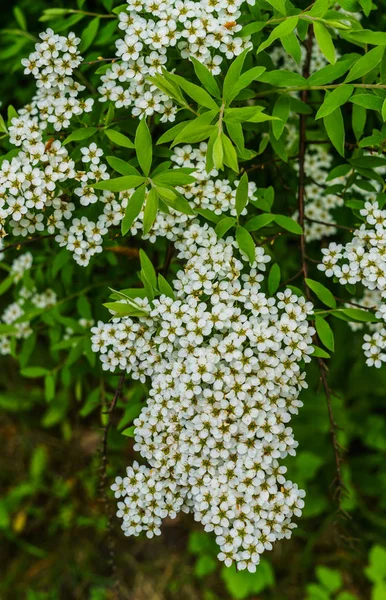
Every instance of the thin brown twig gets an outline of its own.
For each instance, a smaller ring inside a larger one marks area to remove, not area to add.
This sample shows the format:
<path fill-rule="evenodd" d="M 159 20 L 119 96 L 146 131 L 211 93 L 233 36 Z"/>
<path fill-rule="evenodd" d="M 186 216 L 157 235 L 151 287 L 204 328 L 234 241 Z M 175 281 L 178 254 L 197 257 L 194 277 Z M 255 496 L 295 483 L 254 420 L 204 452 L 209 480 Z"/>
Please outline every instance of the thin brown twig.
<path fill-rule="evenodd" d="M 318 220 L 305 216 L 304 219 L 312 223 L 320 224 L 326 226 L 349 231 L 352 233 L 353 232 L 355 228 L 341 225 L 334 223 L 325 222 L 325 221 Z"/>
<path fill-rule="evenodd" d="M 56 235 L 54 234 L 48 234 L 48 235 L 36 237 L 34 238 L 30 238 L 14 243 L 8 245 L 1 249 L 0 250 L 1 253 L 14 248 L 18 248 L 25 245 L 44 239 L 52 238 Z"/>
<path fill-rule="evenodd" d="M 326 399 L 329 418 L 332 443 L 334 452 L 336 473 L 333 483 L 336 487 L 335 498 L 339 512 L 341 512 L 341 502 L 345 489 L 343 481 L 341 468 L 342 458 L 339 445 L 337 439 L 337 434 L 338 426 L 335 421 L 333 414 L 331 399 L 331 391 L 328 384 L 327 375 L 327 367 L 323 359 L 318 358 L 318 363 L 320 372 L 320 376 Z M 307 115 L 301 113 L 300 117 L 299 140 L 299 174 L 298 203 L 299 223 L 304 231 L 304 224 L 306 219 L 305 212 L 305 188 L 306 182 L 305 161 L 306 149 L 307 145 L 306 138 L 306 123 Z M 306 42 L 306 57 L 303 72 L 303 77 L 307 79 L 309 76 L 313 42 L 313 27 L 310 25 Z M 308 270 L 305 234 L 300 235 L 301 271 L 305 280 L 308 276 Z M 306 105 L 308 98 L 308 89 L 302 90 L 301 99 Z M 310 290 L 305 281 L 304 282 L 306 295 L 308 300 L 312 299 Z M 316 335 L 316 345 L 318 345 L 318 340 Z"/>

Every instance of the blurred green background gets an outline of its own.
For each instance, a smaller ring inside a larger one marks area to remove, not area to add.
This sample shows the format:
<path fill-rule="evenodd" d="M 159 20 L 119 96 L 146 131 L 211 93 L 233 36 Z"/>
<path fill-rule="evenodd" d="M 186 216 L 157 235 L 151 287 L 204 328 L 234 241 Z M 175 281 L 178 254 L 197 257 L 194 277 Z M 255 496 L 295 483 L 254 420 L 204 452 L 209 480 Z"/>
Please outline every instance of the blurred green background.
<path fill-rule="evenodd" d="M 40 241 L 34 255 L 33 276 L 38 285 L 54 287 L 59 298 L 69 297 L 59 308 L 42 315 L 35 335 L 24 343 L 17 361 L 12 357 L 0 357 L 0 437 L 3 443 L 0 458 L 1 499 L 0 504 L 1 567 L 0 598 L 6 600 L 110 599 L 151 600 L 329 600 L 386 600 L 386 424 L 385 409 L 386 369 L 368 369 L 361 350 L 361 332 L 353 334 L 343 321 L 335 325 L 336 353 L 328 363 L 334 417 L 340 429 L 338 436 L 342 447 L 344 479 L 347 491 L 337 512 L 334 459 L 326 401 L 315 365 L 308 367 L 308 388 L 302 395 L 304 407 L 292 421 L 299 446 L 297 456 L 288 460 L 289 475 L 307 492 L 305 511 L 291 540 L 278 543 L 271 553 L 266 553 L 255 575 L 224 568 L 217 560 L 214 540 L 187 514 L 165 523 L 160 539 L 125 538 L 114 516 L 115 503 L 101 473 L 101 439 L 118 377 L 105 375 L 90 355 L 82 356 L 83 349 L 52 349 L 52 344 L 62 339 L 67 327 L 77 328 L 76 317 L 107 318 L 101 303 L 107 299 L 110 270 L 124 288 L 134 284 L 139 263 L 135 243 L 127 254 L 107 252 L 86 270 L 74 265 L 49 241 Z M 17 4 L 26 21 L 28 31 L 23 30 L 23 20 L 12 1 L 2 6 L 3 28 L 0 37 L 1 102 L 19 107 L 33 94 L 33 83 L 21 74 L 20 59 L 33 49 L 33 37 L 48 24 L 37 21 L 44 8 L 68 5 L 62 2 L 20 0 Z M 146 399 L 145 387 L 127 381 L 109 432 L 107 479 L 109 486 L 133 459 L 132 441 L 119 433 L 130 424 L 138 404 Z M 32 362 L 51 369 L 57 379 L 55 397 L 48 402 L 42 379 L 24 379 L 18 374 L 32 356 Z M 279 238 L 273 249 L 286 279 L 298 271 L 297 249 Z M 147 248 L 156 264 L 162 264 L 167 248 L 162 240 Z M 114 35 L 88 53 L 88 61 L 95 58 L 114 42 Z M 276 176 L 267 169 L 256 174 L 259 186 L 269 185 Z M 296 188 L 296 176 L 289 166 L 281 168 L 284 180 Z M 87 10 L 105 10 L 112 2 L 87 2 Z M 288 202 L 287 191 L 276 188 L 278 202 Z M 319 257 L 320 243 L 314 243 L 308 251 L 315 259 Z M 10 301 L 10 294 L 1 297 L 1 311 Z M 73 25 L 77 32 L 87 25 L 87 20 Z M 18 256 L 17 248 L 10 258 Z"/>

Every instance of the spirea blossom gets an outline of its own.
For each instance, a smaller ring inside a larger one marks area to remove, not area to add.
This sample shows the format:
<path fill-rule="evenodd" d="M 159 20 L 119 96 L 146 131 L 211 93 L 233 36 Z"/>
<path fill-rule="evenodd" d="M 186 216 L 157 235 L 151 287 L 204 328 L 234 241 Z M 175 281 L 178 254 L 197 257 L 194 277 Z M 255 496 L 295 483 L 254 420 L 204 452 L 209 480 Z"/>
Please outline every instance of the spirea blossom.
<path fill-rule="evenodd" d="M 376 308 L 376 317 L 381 321 L 371 326 L 372 334 L 365 334 L 363 348 L 369 366 L 381 367 L 386 360 L 386 306 L 385 302 L 386 296 L 386 210 L 380 208 L 378 202 L 365 202 L 364 208 L 359 211 L 365 222 L 354 232 L 352 240 L 345 245 L 333 243 L 323 250 L 323 262 L 317 267 L 329 277 L 335 277 L 341 285 L 352 284 L 362 284 L 367 294 L 367 301 L 361 304 L 365 307 L 369 302 L 373 302 L 371 308 Z"/>
<path fill-rule="evenodd" d="M 306 386 L 302 364 L 310 360 L 314 330 L 307 321 L 313 305 L 287 289 L 270 299 L 262 290 L 261 285 L 268 257 L 260 247 L 256 248 L 255 262 L 249 268 L 238 258 L 233 238 L 218 239 L 212 228 L 193 223 L 185 229 L 184 237 L 175 244 L 186 265 L 178 273 L 174 282 L 174 298 L 162 295 L 151 302 L 145 298 L 134 299 L 145 315 L 137 319 L 127 317 L 115 318 L 109 323 L 100 322 L 92 330 L 92 347 L 100 356 L 104 371 L 121 370 L 150 385 L 148 401 L 135 421 L 135 449 L 148 464 L 128 466 L 125 477 L 118 477 L 112 487 L 118 500 L 118 512 L 125 535 L 159 535 L 162 520 L 167 517 L 174 518 L 180 510 L 192 513 L 208 532 L 214 531 L 219 549 L 218 557 L 228 566 L 235 562 L 238 568 L 254 572 L 263 552 L 270 549 L 275 541 L 291 535 L 294 516 L 301 516 L 305 493 L 284 477 L 286 470 L 279 462 L 288 455 L 293 455 L 297 446 L 289 422 L 300 406 L 299 391 Z"/>
<path fill-rule="evenodd" d="M 183 59 L 193 57 L 205 64 L 215 76 L 221 72 L 220 66 L 224 57 L 231 59 L 240 54 L 249 44 L 249 39 L 236 36 L 242 27 L 237 21 L 241 14 L 239 9 L 244 0 L 206 0 L 202 1 L 184 0 L 148 0 L 142 1 L 128 0 L 127 10 L 119 13 L 119 27 L 125 36 L 116 42 L 116 54 L 118 61 L 108 68 L 101 78 L 102 84 L 98 90 L 101 95 L 101 101 L 112 100 L 117 108 L 132 107 L 133 115 L 141 117 L 145 115 L 161 114 L 161 122 L 174 121 L 177 108 L 166 94 L 162 93 L 149 79 L 167 66 L 169 55 L 177 50 Z"/>

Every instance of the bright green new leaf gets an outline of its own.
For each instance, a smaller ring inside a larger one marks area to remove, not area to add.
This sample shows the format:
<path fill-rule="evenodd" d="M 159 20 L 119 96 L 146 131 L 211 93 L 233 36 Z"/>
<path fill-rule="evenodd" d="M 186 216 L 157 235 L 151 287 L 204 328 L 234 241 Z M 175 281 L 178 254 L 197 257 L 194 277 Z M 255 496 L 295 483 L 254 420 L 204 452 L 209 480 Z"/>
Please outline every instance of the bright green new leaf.
<path fill-rule="evenodd" d="M 81 35 L 81 42 L 79 48 L 79 52 L 83 53 L 89 48 L 96 37 L 99 28 L 100 22 L 100 18 L 96 17 L 91 20 L 87 26 L 83 31 Z"/>
<path fill-rule="evenodd" d="M 350 102 L 357 105 L 369 110 L 373 110 L 381 112 L 383 104 L 383 99 L 371 92 L 369 93 L 356 93 L 350 98 Z"/>
<path fill-rule="evenodd" d="M 11 275 L 7 277 L 0 283 L 0 295 L 4 294 L 12 285 L 14 281 L 14 275 Z"/>
<path fill-rule="evenodd" d="M 223 164 L 224 152 L 223 147 L 222 140 L 220 135 L 218 135 L 213 145 L 212 156 L 213 154 L 213 163 L 215 167 L 215 168 L 219 170 L 223 168 Z"/>
<path fill-rule="evenodd" d="M 200 87 L 194 84 L 180 76 L 173 74 L 169 73 L 165 74 L 166 78 L 171 80 L 181 87 L 184 92 L 195 101 L 199 105 L 211 109 L 218 110 L 219 108 L 217 104 L 207 91 Z"/>
<path fill-rule="evenodd" d="M 353 85 L 344 84 L 334 89 L 331 93 L 326 92 L 325 99 L 323 103 L 319 109 L 316 115 L 315 119 L 319 119 L 324 117 L 330 114 L 337 108 L 341 106 L 347 102 L 355 89 Z"/>
<path fill-rule="evenodd" d="M 385 50 L 384 46 L 380 46 L 374 48 L 358 59 L 351 68 L 345 80 L 345 82 L 355 81 L 353 80 L 359 79 L 368 73 L 378 65 L 381 61 Z"/>
<path fill-rule="evenodd" d="M 223 148 L 223 161 L 225 165 L 231 168 L 234 172 L 238 173 L 239 171 L 238 163 L 237 154 L 236 150 L 228 136 L 226 136 L 222 131 L 221 136 L 221 140 Z"/>
<path fill-rule="evenodd" d="M 223 87 L 223 98 L 228 105 L 233 93 L 234 87 L 238 84 L 241 73 L 246 56 L 249 50 L 246 49 L 232 62 L 225 76 Z"/>
<path fill-rule="evenodd" d="M 137 128 L 135 136 L 135 148 L 138 162 L 144 174 L 148 176 L 150 172 L 152 161 L 152 140 L 150 132 L 146 122 L 146 118 L 143 118 Z"/>
<path fill-rule="evenodd" d="M 273 29 L 270 34 L 267 40 L 266 40 L 259 46 L 257 50 L 257 54 L 258 54 L 267 48 L 276 40 L 289 35 L 296 27 L 298 23 L 299 19 L 297 16 L 288 17 L 288 18 Z"/>
<path fill-rule="evenodd" d="M 335 299 L 333 295 L 324 285 L 317 281 L 307 278 L 306 277 L 305 281 L 307 285 L 323 303 L 327 306 L 331 308 L 336 308 L 336 303 Z"/>
<path fill-rule="evenodd" d="M 300 64 L 302 56 L 301 53 L 301 47 L 296 34 L 293 32 L 288 35 L 281 38 L 281 43 L 285 51 L 295 60 L 297 64 Z"/>
<path fill-rule="evenodd" d="M 325 56 L 329 63 L 334 64 L 336 61 L 336 54 L 334 45 L 332 40 L 331 35 L 326 27 L 322 23 L 315 21 L 313 24 L 315 36 L 322 54 Z"/>
<path fill-rule="evenodd" d="M 175 295 L 173 289 L 169 283 L 162 275 L 163 274 L 158 274 L 158 288 L 161 293 L 173 299 L 175 299 Z"/>

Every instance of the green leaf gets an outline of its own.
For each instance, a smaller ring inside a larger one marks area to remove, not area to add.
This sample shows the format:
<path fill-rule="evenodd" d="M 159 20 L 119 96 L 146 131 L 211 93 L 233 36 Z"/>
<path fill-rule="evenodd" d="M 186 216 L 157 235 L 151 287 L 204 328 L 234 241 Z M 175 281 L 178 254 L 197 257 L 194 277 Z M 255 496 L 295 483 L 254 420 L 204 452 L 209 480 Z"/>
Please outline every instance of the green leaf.
<path fill-rule="evenodd" d="M 330 356 L 326 351 L 319 347 L 314 345 L 313 348 L 314 350 L 312 354 L 312 357 L 321 358 L 326 358 L 326 359 L 330 358 Z"/>
<path fill-rule="evenodd" d="M 382 98 L 372 93 L 357 93 L 351 97 L 350 100 L 353 104 L 358 105 L 366 109 L 373 110 L 381 112 L 382 110 L 383 102 Z"/>
<path fill-rule="evenodd" d="M 246 570 L 237 571 L 235 567 L 223 567 L 221 571 L 221 576 L 230 595 L 233 600 L 243 600 L 249 598 L 253 598 L 263 590 L 274 585 L 274 576 L 272 568 L 269 562 L 264 559 L 262 559 L 257 569 L 256 573 L 251 573 Z"/>
<path fill-rule="evenodd" d="M 381 61 L 384 54 L 384 46 L 380 46 L 374 48 L 368 52 L 356 61 L 350 70 L 345 80 L 345 82 L 353 81 L 362 77 L 368 73 L 378 65 Z"/>
<path fill-rule="evenodd" d="M 4 294 L 12 285 L 14 280 L 14 275 L 11 275 L 7 277 L 0 283 L 0 295 Z"/>
<path fill-rule="evenodd" d="M 358 140 L 362 137 L 364 129 L 366 123 L 367 115 L 366 109 L 354 103 L 352 113 L 352 126 L 356 139 Z"/>
<path fill-rule="evenodd" d="M 261 66 L 256 66 L 241 74 L 238 79 L 233 88 L 228 95 L 228 104 L 237 96 L 239 92 L 247 87 L 254 81 L 258 79 L 265 72 L 266 68 Z"/>
<path fill-rule="evenodd" d="M 135 434 L 135 427 L 134 425 L 128 428 L 124 429 L 121 433 L 123 433 L 121 434 L 127 437 L 134 438 Z"/>
<path fill-rule="evenodd" d="M 145 235 L 149 232 L 153 225 L 157 215 L 159 204 L 159 199 L 157 191 L 153 187 L 147 195 L 145 207 L 144 211 L 143 224 L 143 231 Z"/>
<path fill-rule="evenodd" d="M 67 137 L 65 139 L 62 143 L 64 145 L 74 141 L 82 141 L 87 139 L 93 136 L 97 132 L 97 128 L 95 127 L 89 127 L 87 128 L 82 128 L 77 130 L 73 132 Z"/>
<path fill-rule="evenodd" d="M 21 370 L 21 374 L 23 377 L 30 378 L 38 378 L 43 377 L 49 374 L 49 370 L 45 368 L 41 367 L 27 367 Z"/>
<path fill-rule="evenodd" d="M 319 119 L 326 116 L 330 114 L 337 108 L 342 105 L 346 103 L 352 94 L 354 90 L 354 85 L 343 84 L 336 88 L 330 93 L 326 93 L 324 102 L 323 103 L 316 114 L 315 119 Z"/>
<path fill-rule="evenodd" d="M 344 33 L 343 37 L 351 41 L 358 42 L 363 44 L 376 45 L 386 46 L 386 32 L 378 32 L 370 30 L 363 29 L 361 30 L 351 31 L 348 33 Z"/>
<path fill-rule="evenodd" d="M 182 77 L 168 72 L 165 76 L 173 81 L 179 85 L 186 94 L 190 97 L 199 105 L 207 108 L 212 109 L 219 111 L 219 107 L 215 101 L 208 93 L 208 92 L 196 85 L 188 81 Z"/>
<path fill-rule="evenodd" d="M 316 569 L 316 573 L 317 577 L 324 587 L 331 593 L 337 592 L 341 588 L 343 583 L 342 578 L 339 571 L 322 566 L 318 566 Z"/>
<path fill-rule="evenodd" d="M 290 113 L 290 100 L 289 95 L 283 94 L 278 97 L 275 103 L 272 114 L 280 120 L 272 122 L 272 131 L 275 138 L 278 139 L 280 138 L 284 130 L 285 125 L 289 117 Z"/>
<path fill-rule="evenodd" d="M 19 26 L 23 31 L 27 31 L 27 23 L 24 14 L 19 6 L 15 6 L 13 9 L 13 13 L 16 20 Z"/>
<path fill-rule="evenodd" d="M 336 303 L 335 299 L 333 295 L 324 285 L 317 281 L 307 278 L 306 277 L 305 281 L 307 285 L 323 303 L 327 306 L 331 308 L 336 308 Z"/>
<path fill-rule="evenodd" d="M 345 141 L 345 135 L 344 122 L 342 114 L 341 108 L 337 108 L 331 113 L 322 119 L 328 136 L 333 145 L 340 155 L 344 157 L 345 153 L 344 149 Z"/>
<path fill-rule="evenodd" d="M 315 316 L 315 327 L 319 338 L 323 345 L 330 351 L 334 351 L 334 335 L 332 330 L 328 322 L 323 318 L 319 316 Z"/>
<path fill-rule="evenodd" d="M 146 186 L 142 184 L 132 195 L 129 199 L 128 202 L 123 220 L 121 222 L 121 229 L 122 235 L 126 235 L 136 218 L 139 214 L 141 210 L 144 203 L 145 198 Z"/>
<path fill-rule="evenodd" d="M 81 35 L 81 42 L 79 47 L 79 51 L 83 54 L 91 45 L 97 35 L 100 23 L 100 18 L 96 17 L 90 21 L 90 22 L 84 30 Z"/>
<path fill-rule="evenodd" d="M 213 119 L 218 112 L 214 110 L 209 110 L 193 120 L 185 122 L 185 126 L 179 132 L 173 140 L 172 147 L 182 142 L 187 143 L 196 143 L 207 139 L 210 135 L 214 128 L 209 126 Z"/>
<path fill-rule="evenodd" d="M 336 54 L 333 42 L 330 34 L 327 28 L 320 22 L 314 21 L 313 25 L 314 29 L 315 36 L 320 49 L 322 53 L 328 61 L 329 63 L 334 64 L 336 61 Z"/>
<path fill-rule="evenodd" d="M 386 578 L 386 549 L 379 545 L 375 545 L 370 549 L 369 559 L 370 565 L 365 569 L 365 573 L 368 578 L 372 581 L 376 583 L 382 581 Z"/>
<path fill-rule="evenodd" d="M 133 143 L 128 137 L 121 133 L 114 130 L 109 129 L 105 129 L 107 130 L 104 130 L 105 135 L 116 145 L 121 146 L 127 148 L 134 148 L 134 144 Z"/>
<path fill-rule="evenodd" d="M 220 91 L 215 78 L 206 66 L 193 57 L 191 57 L 196 75 L 202 84 L 210 94 L 216 98 L 220 99 L 221 97 Z"/>
<path fill-rule="evenodd" d="M 353 321 L 366 322 L 377 322 L 378 320 L 372 312 L 355 308 L 346 308 L 341 311 Z"/>
<path fill-rule="evenodd" d="M 283 15 L 285 15 L 287 14 L 285 4 L 286 4 L 286 0 L 267 0 L 268 4 L 269 4 L 279 12 Z"/>
<path fill-rule="evenodd" d="M 239 182 L 236 192 L 236 200 L 235 198 L 236 210 L 238 218 L 246 206 L 248 202 L 248 194 L 249 190 L 248 183 L 248 176 L 246 171 L 242 176 Z"/>
<path fill-rule="evenodd" d="M 255 263 L 255 244 L 253 239 L 249 232 L 245 228 L 238 226 L 236 230 L 236 239 L 239 249 L 245 254 L 246 254 L 251 264 Z"/>
<path fill-rule="evenodd" d="M 217 136 L 217 137 L 213 145 L 213 149 L 212 153 L 213 157 L 213 161 L 214 165 L 217 170 L 221 170 L 223 167 L 223 161 L 224 153 L 222 141 L 221 136 Z"/>
<path fill-rule="evenodd" d="M 125 161 L 119 158 L 111 156 L 107 156 L 106 159 L 108 163 L 114 170 L 123 175 L 130 176 L 135 175 L 141 177 L 140 173 L 136 168 L 129 164 Z"/>
<path fill-rule="evenodd" d="M 227 136 L 222 132 L 221 136 L 221 140 L 223 148 L 223 161 L 225 165 L 231 168 L 234 172 L 238 173 L 239 171 L 238 163 L 237 154 L 236 150 L 228 136 Z"/>
<path fill-rule="evenodd" d="M 307 83 L 311 86 L 322 85 L 328 84 L 334 81 L 344 75 L 358 57 L 358 54 L 351 54 L 341 58 L 333 65 L 328 65 L 317 71 L 310 76 Z"/>
<path fill-rule="evenodd" d="M 234 88 L 238 84 L 240 76 L 244 63 L 247 54 L 249 50 L 246 49 L 232 62 L 225 76 L 223 86 L 223 97 L 226 102 L 229 103 L 233 93 Z"/>
<path fill-rule="evenodd" d="M 146 254 L 141 248 L 139 252 L 140 257 L 141 269 L 143 273 L 147 279 L 154 289 L 157 289 L 157 277 L 155 269 L 151 261 Z"/>
<path fill-rule="evenodd" d="M 303 231 L 301 227 L 298 222 L 291 218 L 283 215 L 275 215 L 274 219 L 277 224 L 281 227 L 292 233 L 299 235 L 302 235 Z"/>
<path fill-rule="evenodd" d="M 215 231 L 218 237 L 221 238 L 236 224 L 236 219 L 232 217 L 224 217 L 224 218 L 220 220 L 217 224 L 215 228 Z"/>
<path fill-rule="evenodd" d="M 215 557 L 208 555 L 200 555 L 197 560 L 194 567 L 194 571 L 195 575 L 199 578 L 205 577 L 213 572 L 217 570 L 218 563 Z"/>
<path fill-rule="evenodd" d="M 45 376 L 44 384 L 45 396 L 46 401 L 49 402 L 53 400 L 55 396 L 55 381 L 56 383 L 55 377 L 53 374 L 49 374 Z"/>
<path fill-rule="evenodd" d="M 281 38 L 281 43 L 285 51 L 294 59 L 297 64 L 300 64 L 302 56 L 301 55 L 301 48 L 296 34 L 293 32 L 288 35 Z"/>
<path fill-rule="evenodd" d="M 248 231 L 256 231 L 266 226 L 275 221 L 276 216 L 272 214 L 263 214 L 254 217 L 248 221 L 245 225 L 245 229 Z"/>
<path fill-rule="evenodd" d="M 259 46 L 257 50 L 257 54 L 258 54 L 270 46 L 274 41 L 278 39 L 289 35 L 296 27 L 298 23 L 299 19 L 297 16 L 293 16 L 287 18 L 281 23 L 272 30 L 268 38 Z"/>
<path fill-rule="evenodd" d="M 383 102 L 381 111 L 382 115 L 383 122 L 384 121 L 386 121 L 386 98 Z"/>
<path fill-rule="evenodd" d="M 268 291 L 270 296 L 273 296 L 277 290 L 279 286 L 281 277 L 281 270 L 278 264 L 277 265 L 276 263 L 272 265 L 268 278 Z"/>
<path fill-rule="evenodd" d="M 177 124 L 169 129 L 157 140 L 156 145 L 169 142 L 175 139 L 175 138 L 187 125 L 191 121 L 184 121 L 182 122 Z"/>
<path fill-rule="evenodd" d="M 95 184 L 93 184 L 93 188 L 99 190 L 109 190 L 115 192 L 119 192 L 137 188 L 139 186 L 146 181 L 145 177 L 134 175 L 130 175 L 107 180 L 101 181 Z"/>
<path fill-rule="evenodd" d="M 175 299 L 175 295 L 173 289 L 169 283 L 162 275 L 163 274 L 158 274 L 158 288 L 161 294 L 163 294 L 173 299 Z"/>
<path fill-rule="evenodd" d="M 152 140 L 150 132 L 144 117 L 137 128 L 135 136 L 135 148 L 138 162 L 144 174 L 148 176 L 150 172 L 152 161 Z"/>
<path fill-rule="evenodd" d="M 155 176 L 151 179 L 158 184 L 163 184 L 175 186 L 183 186 L 192 184 L 196 182 L 196 178 L 176 168 L 161 173 Z"/>
<path fill-rule="evenodd" d="M 149 314 L 139 306 L 137 310 L 132 304 L 120 302 L 111 302 L 102 304 L 109 310 L 121 316 L 136 316 L 134 317 L 146 316 Z"/>

